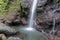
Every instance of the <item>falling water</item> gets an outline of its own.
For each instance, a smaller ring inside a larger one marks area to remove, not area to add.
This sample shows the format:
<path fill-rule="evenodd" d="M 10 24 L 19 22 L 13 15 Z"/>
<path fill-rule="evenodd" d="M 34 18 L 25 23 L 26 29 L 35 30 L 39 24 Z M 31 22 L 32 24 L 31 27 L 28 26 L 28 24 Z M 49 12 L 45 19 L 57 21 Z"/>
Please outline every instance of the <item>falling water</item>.
<path fill-rule="evenodd" d="M 55 33 L 55 16 L 54 14 L 53 21 L 53 29 L 52 27 L 53 34 L 53 40 L 55 40 L 55 35 L 54 37 Z"/>
<path fill-rule="evenodd" d="M 54 15 L 55 9 L 52 14 L 53 25 L 52 23 L 53 26 L 51 32 L 52 34 L 53 32 L 51 39 L 51 40 L 55 40 L 55 24 L 56 24 L 55 20 L 56 22 L 55 17 L 55 13 Z"/>
<path fill-rule="evenodd" d="M 33 0 L 33 3 L 31 7 L 30 14 L 29 24 L 28 25 L 29 27 L 33 27 L 33 24 L 35 12 L 37 5 L 37 0 Z"/>
<path fill-rule="evenodd" d="M 23 40 L 46 40 L 46 36 L 45 33 L 39 32 L 33 28 L 34 20 L 35 13 L 37 5 L 37 1 L 39 0 L 33 0 L 33 2 L 30 9 L 30 13 L 29 17 L 30 15 L 28 27 L 26 26 L 27 27 L 22 27 L 18 28 L 19 31 L 25 34 L 26 34 L 26 35 Z"/>
<path fill-rule="evenodd" d="M 35 12 L 37 5 L 37 0 L 33 0 L 33 4 L 31 6 L 30 12 L 30 16 L 29 21 L 28 28 L 25 29 L 30 31 L 28 36 L 28 40 L 33 40 L 31 36 L 32 35 L 31 31 L 32 33 L 33 27 L 32 29 L 34 22 L 34 18 Z"/>

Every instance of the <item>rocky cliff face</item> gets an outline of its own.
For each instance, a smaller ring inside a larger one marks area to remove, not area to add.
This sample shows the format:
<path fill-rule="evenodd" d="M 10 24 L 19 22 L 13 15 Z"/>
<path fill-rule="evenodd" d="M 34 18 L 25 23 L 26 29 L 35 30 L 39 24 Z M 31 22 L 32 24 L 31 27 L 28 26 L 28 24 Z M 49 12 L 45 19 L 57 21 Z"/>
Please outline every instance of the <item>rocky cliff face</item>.
<path fill-rule="evenodd" d="M 60 21 L 59 20 L 60 20 L 60 13 L 59 10 L 60 10 L 60 6 L 59 6 L 60 4 L 50 4 L 50 5 L 46 5 L 46 6 L 44 6 L 44 8 L 42 8 L 43 10 L 42 10 L 42 13 L 41 10 L 40 11 L 38 11 L 37 15 L 39 16 L 37 17 L 37 24 L 43 27 L 43 28 L 49 29 L 49 28 L 52 28 L 53 27 L 53 18 L 55 18 L 56 25 L 55 25 L 57 28 L 58 24 L 60 24 L 60 23 L 59 23 Z M 41 12 L 41 13 L 40 13 Z"/>
<path fill-rule="evenodd" d="M 34 0 L 24 0 L 22 1 L 23 3 L 22 4 L 24 8 L 30 8 L 33 1 Z M 42 6 L 46 4 L 47 2 L 47 0 L 38 0 L 38 2 L 37 6 Z"/>
<path fill-rule="evenodd" d="M 55 20 L 56 24 L 55 26 L 56 26 L 55 30 L 57 30 L 59 31 L 60 29 L 58 30 L 59 27 L 60 23 L 60 4 L 59 0 L 58 1 L 54 0 L 50 1 L 52 0 L 38 0 L 37 9 L 36 15 L 37 13 L 36 18 L 36 20 L 35 20 L 37 24 L 36 28 L 38 28 L 36 29 L 40 31 L 43 30 L 48 32 L 49 31 L 51 30 L 53 26 L 53 18 L 55 18 L 56 22 Z M 23 0 L 23 7 L 26 8 L 30 8 L 33 0 Z M 58 26 L 58 27 L 57 27 L 57 26 Z M 48 31 L 47 31 L 47 30 L 48 30 Z"/>

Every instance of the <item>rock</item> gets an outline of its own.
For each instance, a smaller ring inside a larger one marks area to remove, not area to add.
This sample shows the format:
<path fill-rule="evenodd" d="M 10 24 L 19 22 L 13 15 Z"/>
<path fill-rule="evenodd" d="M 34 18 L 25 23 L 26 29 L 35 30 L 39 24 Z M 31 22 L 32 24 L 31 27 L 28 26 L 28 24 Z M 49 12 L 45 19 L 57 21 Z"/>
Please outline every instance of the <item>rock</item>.
<path fill-rule="evenodd" d="M 25 8 L 29 8 L 31 6 L 32 0 L 22 0 L 23 4 L 24 9 Z"/>
<path fill-rule="evenodd" d="M 14 11 L 10 13 L 8 13 L 8 15 L 2 20 L 6 21 L 4 22 L 7 26 L 10 22 L 11 24 L 17 17 L 17 13 L 18 12 Z"/>
<path fill-rule="evenodd" d="M 55 36 L 55 40 L 60 40 L 60 37 Z"/>
<path fill-rule="evenodd" d="M 44 28 L 42 26 L 38 25 L 36 26 L 36 30 L 37 30 L 41 32 L 42 32 Z"/>
<path fill-rule="evenodd" d="M 9 34 L 16 33 L 16 30 L 10 27 L 5 25 L 5 24 L 0 23 L 0 33 L 4 33 Z"/>
<path fill-rule="evenodd" d="M 57 36 L 60 37 L 60 32 L 59 29 L 56 33 Z"/>
<path fill-rule="evenodd" d="M 33 0 L 24 0 L 22 1 L 23 3 L 23 7 L 26 8 L 30 8 L 32 4 Z M 38 0 L 38 2 L 37 6 L 42 6 L 47 3 L 47 0 Z"/>
<path fill-rule="evenodd" d="M 0 40 L 6 40 L 7 39 L 5 35 L 4 34 L 0 34 Z"/>
<path fill-rule="evenodd" d="M 16 35 L 22 39 L 25 37 L 25 34 L 20 32 L 17 32 Z"/>
<path fill-rule="evenodd" d="M 21 21 L 23 25 L 24 25 L 28 24 L 27 20 L 25 18 L 21 18 Z"/>
<path fill-rule="evenodd" d="M 23 40 L 18 37 L 10 37 L 6 40 Z"/>
<path fill-rule="evenodd" d="M 37 23 L 37 25 L 40 25 L 40 27 L 43 27 L 44 29 L 46 30 L 47 28 L 48 30 L 51 30 L 53 26 L 53 18 L 55 18 L 55 22 L 56 22 L 56 28 L 60 24 L 60 12 L 59 11 L 60 11 L 60 6 L 59 6 L 60 4 L 56 4 L 54 5 L 54 4 L 48 5 L 48 4 L 46 6 L 44 6 L 44 10 L 41 13 L 39 12 L 39 13 L 37 13 L 38 15 L 37 14 L 36 23 Z M 46 29 L 45 29 L 46 28 Z"/>

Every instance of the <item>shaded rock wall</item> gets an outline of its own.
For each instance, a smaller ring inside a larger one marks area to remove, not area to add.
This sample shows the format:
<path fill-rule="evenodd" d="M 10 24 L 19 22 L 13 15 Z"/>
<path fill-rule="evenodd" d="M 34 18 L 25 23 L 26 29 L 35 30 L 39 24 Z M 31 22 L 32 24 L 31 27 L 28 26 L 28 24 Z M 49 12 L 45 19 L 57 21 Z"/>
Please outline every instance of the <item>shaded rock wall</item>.
<path fill-rule="evenodd" d="M 53 0 L 38 0 L 37 9 L 36 15 L 37 13 L 36 18 L 36 20 L 35 20 L 37 24 L 36 28 L 37 26 L 37 30 L 40 30 L 38 31 L 42 30 L 47 31 L 48 29 L 48 31 L 52 29 L 53 25 L 53 19 L 55 16 L 56 24 L 55 26 L 57 27 L 59 23 L 60 26 L 60 11 L 59 13 L 60 9 L 60 1 L 58 0 L 59 1 Z M 21 5 L 25 8 L 28 8 L 28 11 L 31 6 L 33 0 L 23 0 L 23 4 Z M 56 27 L 56 29 L 57 29 L 57 28 Z M 60 30 L 60 29 L 59 28 L 59 30 Z"/>
<path fill-rule="evenodd" d="M 22 3 L 23 1 L 22 6 L 25 8 L 30 8 L 33 1 L 34 0 L 23 0 Z M 37 6 L 42 6 L 47 3 L 47 0 L 38 0 L 38 2 Z"/>

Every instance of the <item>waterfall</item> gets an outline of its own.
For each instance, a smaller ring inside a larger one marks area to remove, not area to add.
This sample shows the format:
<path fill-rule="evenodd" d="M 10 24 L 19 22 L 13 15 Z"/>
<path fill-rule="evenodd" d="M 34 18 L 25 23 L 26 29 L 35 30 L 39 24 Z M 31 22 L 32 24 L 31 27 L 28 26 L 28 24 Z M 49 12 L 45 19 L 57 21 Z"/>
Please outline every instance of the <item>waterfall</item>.
<path fill-rule="evenodd" d="M 52 33 L 53 37 L 53 40 L 55 40 L 55 22 L 56 24 L 55 19 L 55 15 L 52 16 L 54 16 L 53 19 L 53 29 L 52 27 L 53 35 Z"/>
<path fill-rule="evenodd" d="M 37 4 L 37 0 L 33 0 L 33 3 L 31 7 L 30 14 L 29 25 L 27 26 L 32 27 L 33 27 L 34 16 Z"/>
<path fill-rule="evenodd" d="M 34 22 L 34 18 L 35 12 L 37 5 L 37 0 L 33 0 L 33 2 L 31 6 L 30 13 L 29 23 L 28 26 L 29 28 L 27 29 L 31 30 L 32 30 L 32 29 Z"/>
<path fill-rule="evenodd" d="M 50 34 L 52 33 L 51 40 L 55 40 L 55 30 L 56 20 L 55 16 L 56 17 L 54 13 L 56 10 L 54 10 L 52 14 L 53 25 L 52 23 L 53 26 L 51 31 Z"/>
<path fill-rule="evenodd" d="M 30 10 L 29 18 L 30 16 L 29 21 L 29 22 L 28 26 L 24 27 L 22 27 L 18 28 L 19 31 L 25 34 L 26 34 L 24 38 L 22 39 L 25 40 L 46 40 L 47 38 L 46 39 L 46 34 L 38 31 L 33 28 L 34 20 L 35 16 L 34 18 L 35 14 L 37 5 L 37 1 L 39 0 L 33 0 L 32 3 Z"/>

